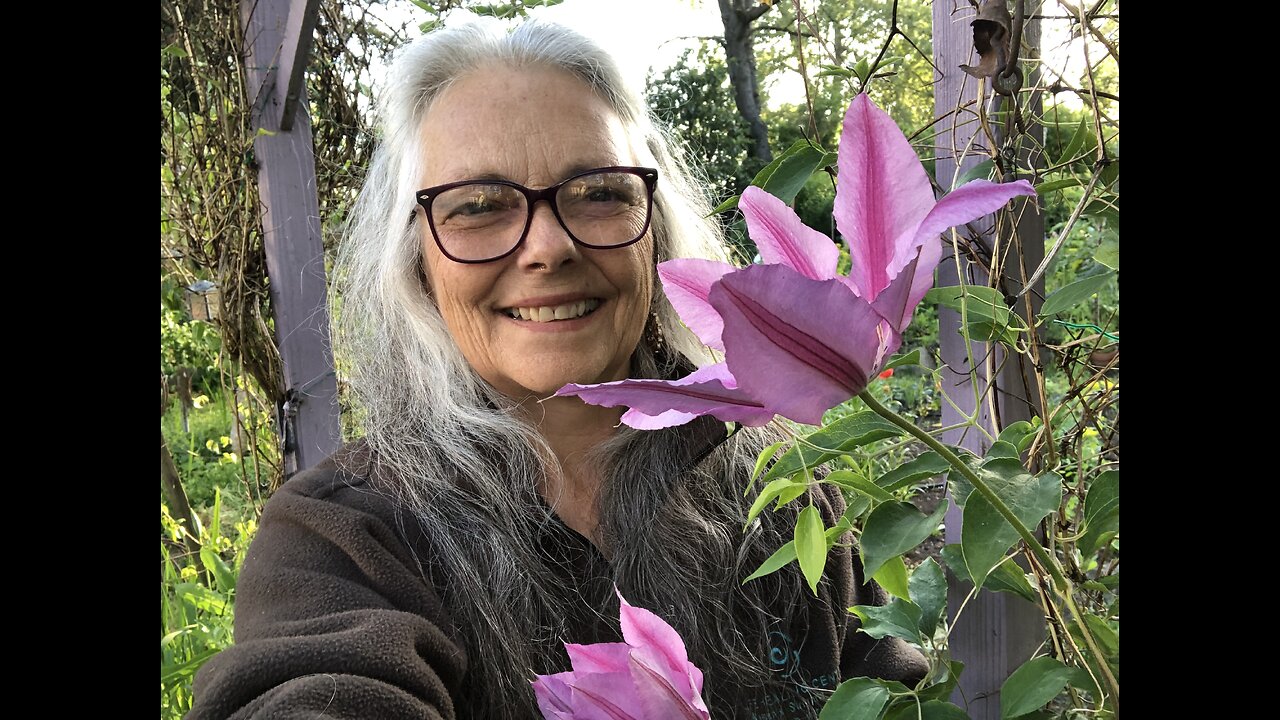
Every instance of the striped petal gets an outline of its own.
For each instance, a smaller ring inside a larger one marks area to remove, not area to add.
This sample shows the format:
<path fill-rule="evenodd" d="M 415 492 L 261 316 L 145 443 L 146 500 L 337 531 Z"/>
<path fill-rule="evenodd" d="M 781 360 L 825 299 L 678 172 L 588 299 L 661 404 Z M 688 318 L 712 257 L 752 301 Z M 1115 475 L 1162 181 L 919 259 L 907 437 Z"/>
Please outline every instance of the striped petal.
<path fill-rule="evenodd" d="M 781 200 L 760 188 L 750 185 L 742 194 L 738 207 L 742 212 L 751 238 L 759 250 L 764 264 L 783 264 L 814 280 L 825 280 L 835 277 L 840 253 L 835 243 L 825 235 L 805 225 L 793 209 Z"/>
<path fill-rule="evenodd" d="M 710 300 L 725 321 L 726 363 L 741 389 L 770 410 L 803 423 L 819 425 L 825 411 L 863 390 L 886 353 L 895 350 L 901 338 L 875 309 L 837 280 L 814 281 L 781 264 L 750 267 L 724 276 L 711 290 Z"/>
<path fill-rule="evenodd" d="M 929 178 L 909 142 L 888 114 L 873 104 L 865 94 L 859 94 L 850 105 L 845 117 L 840 141 L 835 211 L 836 224 L 850 250 L 852 267 L 850 277 L 860 296 L 870 301 L 889 285 L 892 278 L 888 271 L 891 261 L 899 255 L 897 243 L 915 240 L 907 231 L 918 227 L 934 205 L 934 195 Z"/>
<path fill-rule="evenodd" d="M 700 259 L 677 259 L 658 264 L 658 272 L 665 294 L 684 323 L 708 347 L 723 351 L 720 335 L 723 324 L 718 314 L 710 305 L 707 299 L 711 286 L 725 274 L 736 269 L 730 264 Z"/>
<path fill-rule="evenodd" d="M 725 422 L 738 422 L 750 426 L 763 426 L 772 419 L 774 412 L 766 408 L 737 387 L 733 377 L 722 363 L 705 367 L 679 380 L 631 379 L 593 385 L 567 385 L 557 391 L 556 396 L 578 396 L 586 403 L 607 407 L 626 406 L 632 409 L 621 417 L 624 423 L 638 429 L 658 429 L 687 422 L 698 416 L 711 415 Z"/>

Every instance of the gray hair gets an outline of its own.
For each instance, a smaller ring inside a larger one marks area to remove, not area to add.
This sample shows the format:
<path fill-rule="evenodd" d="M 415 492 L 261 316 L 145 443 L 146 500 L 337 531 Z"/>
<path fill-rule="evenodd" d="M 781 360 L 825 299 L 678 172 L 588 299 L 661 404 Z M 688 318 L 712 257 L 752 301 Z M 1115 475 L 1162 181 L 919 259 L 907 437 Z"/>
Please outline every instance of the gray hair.
<path fill-rule="evenodd" d="M 605 476 L 600 499 L 600 528 L 612 553 L 572 572 L 606 582 L 570 583 L 563 566 L 545 553 L 544 538 L 565 533 L 537 492 L 542 479 L 561 470 L 546 441 L 508 399 L 476 375 L 456 345 L 425 286 L 418 227 L 408 226 L 421 169 L 420 129 L 424 116 L 441 93 L 465 73 L 487 64 L 550 66 L 576 75 L 615 110 L 637 147 L 642 140 L 660 172 L 652 226 L 657 260 L 688 257 L 724 259 L 726 249 L 703 189 L 637 93 L 628 88 L 612 58 L 591 40 L 563 27 L 531 20 L 510 31 L 496 21 L 477 21 L 433 32 L 399 50 L 380 91 L 380 143 L 351 214 L 335 271 L 334 344 L 339 369 L 347 375 L 379 473 L 396 480 L 389 488 L 425 535 L 435 556 L 421 559 L 428 581 L 443 590 L 454 631 L 466 644 L 469 663 L 463 714 L 494 718 L 539 716 L 528 680 L 565 665 L 562 642 L 568 620 L 590 612 L 616 616 L 615 582 L 633 604 L 653 608 L 684 636 L 692 659 L 706 671 L 709 706 L 733 707 L 743 691 L 756 692 L 775 681 L 768 671 L 769 607 L 804 606 L 801 581 L 794 566 L 744 586 L 739 581 L 788 539 L 795 514 L 766 513 L 744 538 L 740 529 L 747 509 L 741 490 L 767 434 L 746 430 L 723 443 L 723 425 L 710 419 L 656 433 L 622 430 L 596 451 Z M 711 360 L 705 348 L 679 320 L 661 292 L 654 292 L 654 311 L 666 348 L 659 352 L 643 338 L 632 359 L 632 376 L 673 378 Z M 716 444 L 716 449 L 698 463 L 693 455 Z"/>

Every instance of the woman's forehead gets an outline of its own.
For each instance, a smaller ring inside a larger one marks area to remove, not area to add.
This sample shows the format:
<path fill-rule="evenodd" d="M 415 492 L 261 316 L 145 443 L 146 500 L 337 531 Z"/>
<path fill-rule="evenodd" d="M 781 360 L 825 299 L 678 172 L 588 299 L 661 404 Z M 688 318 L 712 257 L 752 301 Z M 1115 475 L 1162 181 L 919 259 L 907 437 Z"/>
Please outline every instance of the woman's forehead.
<path fill-rule="evenodd" d="M 528 184 L 551 184 L 582 170 L 613 165 L 631 165 L 637 162 L 622 122 L 612 108 L 581 79 L 563 70 L 540 66 L 517 68 L 492 64 L 463 75 L 438 97 L 425 116 L 422 127 L 425 180 L 434 183 L 475 178 L 500 178 Z"/>

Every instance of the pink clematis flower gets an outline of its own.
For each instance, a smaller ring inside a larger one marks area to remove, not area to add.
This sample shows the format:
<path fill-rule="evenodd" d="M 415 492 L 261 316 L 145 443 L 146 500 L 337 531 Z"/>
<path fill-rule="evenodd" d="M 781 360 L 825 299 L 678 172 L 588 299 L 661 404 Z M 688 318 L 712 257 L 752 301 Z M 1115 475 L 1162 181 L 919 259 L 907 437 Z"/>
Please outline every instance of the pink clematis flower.
<path fill-rule="evenodd" d="M 551 675 L 540 675 L 532 682 L 539 707 L 546 720 L 709 720 L 709 712 L 701 696 L 704 675 L 688 659 L 685 647 L 678 633 L 660 618 L 648 610 L 631 606 L 619 592 L 621 626 L 625 642 L 584 645 L 564 643 L 574 670 Z"/>
<path fill-rule="evenodd" d="M 674 381 L 630 380 L 594 385 L 565 385 L 556 395 L 576 395 L 592 405 L 631 407 L 622 420 L 632 427 L 650 430 L 684 423 L 702 414 L 758 427 L 777 414 L 808 424 L 820 425 L 823 412 L 862 391 L 898 346 L 915 308 L 933 284 L 933 273 L 942 256 L 941 232 L 996 211 L 1014 197 L 1035 195 L 1025 179 L 1004 185 L 975 179 L 936 202 L 929 179 L 908 141 L 888 115 L 860 93 L 846 113 L 839 151 L 834 217 L 852 258 L 851 274 L 838 275 L 839 250 L 825 235 L 804 225 L 792 209 L 760 188 L 748 187 L 738 203 L 764 264 L 741 269 L 715 261 L 684 259 L 663 262 L 658 269 L 667 296 L 684 322 L 708 347 L 725 352 L 725 361 Z"/>

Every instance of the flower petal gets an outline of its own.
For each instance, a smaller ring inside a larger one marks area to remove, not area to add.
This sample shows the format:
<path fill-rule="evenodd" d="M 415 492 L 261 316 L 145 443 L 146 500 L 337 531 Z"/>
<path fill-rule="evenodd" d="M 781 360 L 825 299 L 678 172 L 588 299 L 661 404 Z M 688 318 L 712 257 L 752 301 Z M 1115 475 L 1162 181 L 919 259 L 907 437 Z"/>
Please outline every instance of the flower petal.
<path fill-rule="evenodd" d="M 658 274 L 662 281 L 665 294 L 684 323 L 706 346 L 723 351 L 720 335 L 723 325 L 719 316 L 709 304 L 707 298 L 711 285 L 726 273 L 736 269 L 730 264 L 700 259 L 679 259 L 662 262 L 658 266 Z"/>
<path fill-rule="evenodd" d="M 934 283 L 933 270 L 939 262 L 942 254 L 942 246 L 940 242 L 928 241 L 920 248 L 917 256 L 893 278 L 889 286 L 878 295 L 872 305 L 894 331 L 900 334 L 909 325 L 914 309 L 927 291 Z"/>
<path fill-rule="evenodd" d="M 911 241 L 904 240 L 898 244 L 902 257 L 895 256 L 888 269 L 892 282 L 875 300 L 874 304 L 900 333 L 910 322 L 914 309 L 934 283 L 933 273 L 942 256 L 943 246 L 937 236 L 948 228 L 980 218 L 1001 208 L 1013 197 L 1035 195 L 1033 187 L 1025 180 L 999 184 L 983 180 L 974 180 L 950 193 L 937 203 L 915 230 L 911 231 Z"/>
<path fill-rule="evenodd" d="M 639 694 L 647 704 L 660 705 L 674 693 L 677 706 L 686 711 L 690 708 L 698 709 L 705 713 L 707 709 L 700 695 L 703 684 L 703 673 L 689 661 L 682 637 L 668 624 L 648 609 L 631 606 L 615 587 L 620 603 L 620 621 L 624 638 L 631 647 L 631 669 Z M 649 717 L 675 717 L 669 714 L 652 712 Z M 697 717 L 683 712 L 690 717 Z"/>
<path fill-rule="evenodd" d="M 705 367 L 679 380 L 669 381 L 649 379 L 625 380 L 592 385 L 569 384 L 557 391 L 556 396 L 576 395 L 589 404 L 607 407 L 628 406 L 633 410 L 623 415 L 623 422 L 638 429 L 653 429 L 686 422 L 698 416 L 710 414 L 726 422 L 736 422 L 755 427 L 767 424 L 774 414 L 737 387 L 726 366 L 722 363 Z"/>
<path fill-rule="evenodd" d="M 971 181 L 953 191 L 938 201 L 913 231 L 910 238 L 900 238 L 900 245 L 888 267 L 889 276 L 896 276 L 915 256 L 915 248 L 937 239 L 942 232 L 952 227 L 970 222 L 996 211 L 1016 196 L 1035 196 L 1034 187 L 1026 179 L 1008 183 L 996 183 L 980 179 Z M 924 263 L 917 267 L 918 272 L 923 269 Z M 931 273 L 934 267 L 930 267 L 926 270 Z"/>
<path fill-rule="evenodd" d="M 685 696 L 690 681 L 687 674 L 677 678 L 669 677 L 656 667 L 653 656 L 647 657 L 644 650 L 637 649 L 631 655 L 631 676 L 636 688 L 636 696 L 647 718 L 655 718 L 693 720 L 710 720 L 709 712 L 699 692 L 694 692 L 691 698 Z M 699 687 L 701 684 L 701 676 L 699 672 Z"/>
<path fill-rule="evenodd" d="M 898 253 L 894 243 L 914 239 L 903 235 L 907 230 L 918 226 L 934 205 L 934 195 L 929 178 L 909 142 L 888 114 L 873 104 L 865 94 L 859 94 L 850 105 L 845 117 L 840 141 L 836 198 L 834 212 L 837 226 L 850 250 L 852 266 L 850 277 L 858 289 L 858 295 L 871 301 L 888 285 L 893 276 L 887 270 Z"/>
<path fill-rule="evenodd" d="M 552 675 L 539 675 L 532 683 L 538 705 L 545 718 L 552 720 L 570 720 L 574 717 L 572 706 L 572 691 L 569 684 L 574 678 L 574 672 L 564 672 Z"/>
<path fill-rule="evenodd" d="M 649 720 L 637 694 L 630 672 L 616 673 L 593 673 L 576 676 L 571 683 L 573 716 L 574 720 Z"/>
<path fill-rule="evenodd" d="M 762 261 L 767 264 L 783 264 L 814 280 L 825 280 L 835 277 L 840 253 L 835 243 L 825 235 L 805 225 L 790 206 L 761 188 L 750 186 L 742 194 L 738 206 L 742 211 L 751 238 L 759 249 Z"/>
<path fill-rule="evenodd" d="M 628 409 L 621 418 L 622 423 L 633 428 L 643 430 L 653 430 L 682 425 L 687 423 L 700 416 L 698 413 L 692 413 L 675 410 L 669 410 L 653 415 L 646 414 L 634 409 Z"/>
<path fill-rule="evenodd" d="M 591 673 L 629 672 L 629 655 L 632 647 L 626 643 L 597 643 L 586 645 L 570 643 L 563 643 L 573 668 L 573 672 L 578 674 Z"/>
<path fill-rule="evenodd" d="M 635 648 L 652 648 L 660 653 L 667 668 L 672 672 L 683 672 L 689 665 L 686 649 L 680 635 L 667 623 L 648 609 L 631 606 L 615 587 L 620 603 L 620 620 L 623 636 L 627 644 Z"/>
<path fill-rule="evenodd" d="M 729 273 L 714 286 L 709 299 L 725 320 L 726 361 L 741 389 L 773 411 L 803 423 L 819 425 L 824 411 L 862 391 L 891 342 L 901 342 L 895 333 L 883 332 L 884 319 L 870 304 L 855 295 L 838 280 L 814 281 L 782 265 L 761 265 Z"/>

